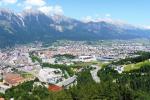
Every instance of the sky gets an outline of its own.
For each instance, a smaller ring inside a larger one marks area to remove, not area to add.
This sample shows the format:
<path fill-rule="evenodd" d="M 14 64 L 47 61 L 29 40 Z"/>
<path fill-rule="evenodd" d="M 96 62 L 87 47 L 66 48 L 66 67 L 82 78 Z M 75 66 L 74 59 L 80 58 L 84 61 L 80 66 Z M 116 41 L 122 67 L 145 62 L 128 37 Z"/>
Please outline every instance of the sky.
<path fill-rule="evenodd" d="M 150 0 L 0 0 L 0 7 L 3 8 L 7 8 L 15 10 L 17 12 L 21 12 L 22 10 L 31 9 L 37 9 L 47 14 L 51 13 L 62 14 L 68 17 L 77 18 L 75 19 L 84 20 L 88 20 L 107 19 L 120 20 L 131 24 L 138 25 L 142 25 L 148 27 L 150 26 L 150 11 L 149 13 L 150 7 Z"/>

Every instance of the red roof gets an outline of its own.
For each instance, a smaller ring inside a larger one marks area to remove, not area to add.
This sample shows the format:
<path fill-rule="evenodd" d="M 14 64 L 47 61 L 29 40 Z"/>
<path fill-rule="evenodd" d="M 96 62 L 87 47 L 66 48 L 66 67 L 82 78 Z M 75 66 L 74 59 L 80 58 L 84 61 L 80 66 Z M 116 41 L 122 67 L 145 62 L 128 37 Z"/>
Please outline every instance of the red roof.
<path fill-rule="evenodd" d="M 61 91 L 63 88 L 59 86 L 55 85 L 49 85 L 49 89 L 48 87 L 49 90 L 54 92 Z"/>
<path fill-rule="evenodd" d="M 13 84 L 11 85 L 18 83 L 22 82 L 24 80 L 25 79 L 18 74 L 8 73 L 5 75 L 5 76 L 4 80 L 9 84 Z"/>
<path fill-rule="evenodd" d="M 6 100 L 4 98 L 0 98 L 0 100 Z"/>

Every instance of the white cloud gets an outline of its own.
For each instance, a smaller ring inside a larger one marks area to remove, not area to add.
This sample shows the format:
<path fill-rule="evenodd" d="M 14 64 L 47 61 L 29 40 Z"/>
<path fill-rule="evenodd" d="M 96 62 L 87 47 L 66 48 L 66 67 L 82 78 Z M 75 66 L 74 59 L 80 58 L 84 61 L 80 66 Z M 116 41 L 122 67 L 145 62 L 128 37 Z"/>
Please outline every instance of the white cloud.
<path fill-rule="evenodd" d="M 148 29 L 150 29 L 150 26 L 147 26 Z"/>
<path fill-rule="evenodd" d="M 62 10 L 61 6 L 55 5 L 57 6 L 43 6 L 38 8 L 38 10 L 39 10 L 47 15 L 54 14 L 62 15 L 63 13 L 63 8 Z"/>
<path fill-rule="evenodd" d="M 93 16 L 87 16 L 82 18 L 82 21 L 85 22 L 93 22 L 106 21 L 112 21 L 111 16 L 112 15 L 108 13 L 102 16 L 104 17 L 101 17 L 100 14 L 96 14 Z"/>
<path fill-rule="evenodd" d="M 59 15 L 63 15 L 64 12 L 63 11 L 62 7 L 58 5 L 52 5 L 52 6 L 47 4 L 45 0 L 24 0 L 21 2 L 18 1 L 20 0 L 0 0 L 0 6 L 4 4 L 6 5 L 9 4 L 17 4 L 15 5 L 24 9 L 22 10 L 28 10 L 33 9 L 38 10 L 46 14 L 47 15 L 55 14 Z"/>
<path fill-rule="evenodd" d="M 51 6 L 46 3 L 45 0 L 25 0 L 22 5 L 22 8 L 23 6 L 25 10 L 32 9 L 36 9 L 46 14 L 46 15 L 55 14 L 62 15 L 63 14 L 63 10 L 61 6 L 57 5 Z"/>
<path fill-rule="evenodd" d="M 108 17 L 111 17 L 111 14 L 107 14 L 104 16 Z"/>
<path fill-rule="evenodd" d="M 57 6 L 53 6 L 53 13 L 58 14 L 63 14 L 63 10 L 61 6 L 55 5 Z"/>
<path fill-rule="evenodd" d="M 33 6 L 43 6 L 47 3 L 43 0 L 26 0 L 24 1 L 25 5 L 30 6 L 28 5 Z"/>
<path fill-rule="evenodd" d="M 39 10 L 47 15 L 49 15 L 49 12 L 50 14 L 53 9 L 53 7 L 49 6 L 42 6 L 44 7 L 39 7 L 38 10 Z"/>
<path fill-rule="evenodd" d="M 145 29 L 150 29 L 150 26 L 144 26 Z"/>
<path fill-rule="evenodd" d="M 91 16 L 87 16 L 82 18 L 83 22 L 90 22 L 96 20 Z"/>
<path fill-rule="evenodd" d="M 0 2 L 6 4 L 13 4 L 17 3 L 18 0 L 1 0 Z"/>
<path fill-rule="evenodd" d="M 25 5 L 24 10 L 28 10 L 32 9 L 32 6 L 26 6 Z"/>

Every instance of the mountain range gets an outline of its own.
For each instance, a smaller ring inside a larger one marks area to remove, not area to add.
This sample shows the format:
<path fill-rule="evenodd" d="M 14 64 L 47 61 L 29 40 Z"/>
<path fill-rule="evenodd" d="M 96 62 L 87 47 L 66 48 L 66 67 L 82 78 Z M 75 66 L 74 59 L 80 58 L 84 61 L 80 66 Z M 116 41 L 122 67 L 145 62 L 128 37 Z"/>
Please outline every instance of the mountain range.
<path fill-rule="evenodd" d="M 19 44 L 30 43 L 35 41 L 48 42 L 52 42 L 56 40 L 66 39 L 71 40 L 91 40 L 95 41 L 96 40 L 117 39 L 125 39 L 146 38 L 150 38 L 150 29 L 135 26 L 128 24 L 115 21 L 102 20 L 96 21 L 90 21 L 86 22 L 67 17 L 63 15 L 54 15 L 56 14 L 51 15 L 47 15 L 42 12 L 35 10 L 27 10 L 20 12 L 22 13 L 17 13 L 8 9 L 0 9 L 0 47 L 12 46 L 15 44 Z"/>

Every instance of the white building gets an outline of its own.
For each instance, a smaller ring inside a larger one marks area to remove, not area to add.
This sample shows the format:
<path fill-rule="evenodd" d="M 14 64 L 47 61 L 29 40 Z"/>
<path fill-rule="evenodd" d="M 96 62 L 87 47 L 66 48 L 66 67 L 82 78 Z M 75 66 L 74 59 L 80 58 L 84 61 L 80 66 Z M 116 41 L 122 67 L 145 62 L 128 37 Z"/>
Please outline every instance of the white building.
<path fill-rule="evenodd" d="M 0 93 L 5 93 L 6 90 L 12 88 L 9 86 L 5 86 L 7 85 L 0 84 Z"/>
<path fill-rule="evenodd" d="M 122 66 L 116 66 L 116 68 L 114 70 L 118 71 L 119 75 L 120 74 L 124 71 L 124 67 Z"/>
<path fill-rule="evenodd" d="M 97 60 L 95 56 L 79 56 L 79 61 L 85 62 L 96 61 Z"/>
<path fill-rule="evenodd" d="M 48 68 L 43 68 L 45 69 L 41 69 L 39 72 L 38 77 L 41 82 L 50 83 L 51 84 L 55 84 L 61 81 L 62 81 L 62 77 L 63 75 L 61 70 L 60 69 Z"/>
<path fill-rule="evenodd" d="M 57 87 L 58 86 L 66 88 L 70 88 L 69 87 L 77 84 L 77 76 L 75 75 L 69 78 L 64 80 L 64 81 L 57 83 Z"/>

